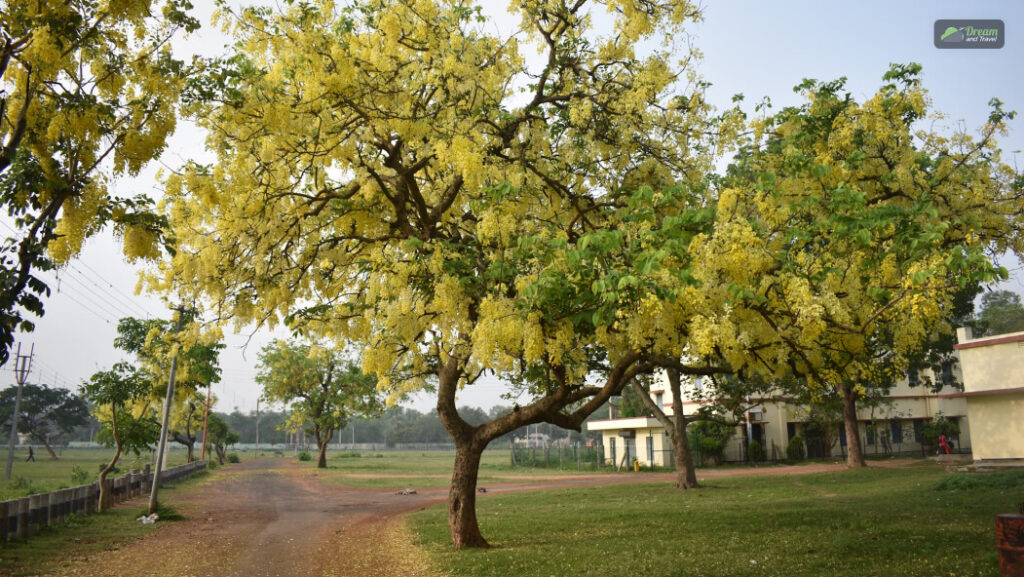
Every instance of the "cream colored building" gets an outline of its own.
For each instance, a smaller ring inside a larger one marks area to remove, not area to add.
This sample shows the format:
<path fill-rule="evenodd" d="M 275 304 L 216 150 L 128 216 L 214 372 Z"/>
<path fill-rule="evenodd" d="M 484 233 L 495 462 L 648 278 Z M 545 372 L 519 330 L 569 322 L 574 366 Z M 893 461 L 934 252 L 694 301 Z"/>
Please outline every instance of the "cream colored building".
<path fill-rule="evenodd" d="M 960 424 L 960 434 L 951 441 L 957 452 L 968 451 L 971 446 L 971 430 L 966 395 L 954 386 L 945 386 L 936 394 L 921 382 L 924 375 L 917 375 L 913 382 L 905 379 L 890 390 L 888 401 L 873 408 L 861 405 L 858 412 L 861 443 L 866 456 L 905 455 L 926 455 L 921 440 L 923 423 L 941 415 Z M 846 449 L 845 431 L 841 425 L 830 447 L 824 446 L 825 441 L 809 442 L 803 427 L 809 416 L 809 407 L 774 398 L 751 399 L 754 406 L 748 413 L 749 428 L 744 422 L 738 426 L 727 446 L 724 455 L 724 461 L 743 461 L 747 458 L 745 449 L 750 440 L 757 440 L 763 448 L 767 460 L 785 459 L 789 440 L 798 434 L 805 440 L 808 457 L 844 457 Z M 590 421 L 587 430 L 601 431 L 606 463 L 618 465 L 631 462 L 634 457 L 643 465 L 667 466 L 672 464 L 672 444 L 663 427 L 653 416 Z M 699 379 L 684 385 L 684 413 L 694 415 L 704 401 L 696 400 L 704 383 Z M 652 387 L 651 396 L 667 415 L 672 416 L 671 391 L 663 374 L 661 384 Z M 934 382 L 955 382 L 957 377 L 955 364 L 946 375 L 932 375 Z M 1024 402 L 1024 387 L 1018 393 L 1018 402 Z"/>
<path fill-rule="evenodd" d="M 969 418 L 974 425 L 972 446 L 974 459 L 980 461 L 1007 459 L 1024 460 L 1024 332 L 1013 333 L 974 339 L 969 328 L 962 328 L 957 331 L 959 344 L 955 346 L 960 356 L 963 375 L 964 391 L 962 395 L 966 399 Z"/>

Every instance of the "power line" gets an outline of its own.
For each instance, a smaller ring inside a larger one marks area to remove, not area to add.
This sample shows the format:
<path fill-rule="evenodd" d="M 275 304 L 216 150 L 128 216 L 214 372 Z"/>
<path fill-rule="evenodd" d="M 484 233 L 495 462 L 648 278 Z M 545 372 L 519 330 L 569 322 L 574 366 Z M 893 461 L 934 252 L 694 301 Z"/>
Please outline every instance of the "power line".
<path fill-rule="evenodd" d="M 85 267 L 115 291 L 123 295 L 127 301 L 137 306 L 139 311 L 141 311 L 148 319 L 153 317 L 137 302 L 130 296 L 123 292 L 111 282 L 98 272 L 84 260 L 79 260 L 77 263 Z"/>

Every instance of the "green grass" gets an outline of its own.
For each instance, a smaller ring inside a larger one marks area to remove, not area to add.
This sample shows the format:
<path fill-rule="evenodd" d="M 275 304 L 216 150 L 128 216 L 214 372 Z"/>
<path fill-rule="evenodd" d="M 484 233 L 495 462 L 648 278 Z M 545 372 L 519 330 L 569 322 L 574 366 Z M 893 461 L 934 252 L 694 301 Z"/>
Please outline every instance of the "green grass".
<path fill-rule="evenodd" d="M 20 449 L 16 451 L 10 480 L 0 480 L 0 500 L 5 500 L 23 497 L 31 494 L 51 491 L 81 484 L 72 481 L 73 470 L 76 465 L 91 475 L 90 482 L 98 478 L 100 464 L 106 464 L 113 455 L 113 449 L 77 449 L 66 449 L 59 453 L 59 459 L 53 461 L 44 449 L 35 450 L 35 462 L 26 462 L 27 449 Z M 137 460 L 133 455 L 123 456 L 117 465 L 121 472 L 113 476 L 118 476 L 126 473 L 133 469 L 140 469 L 151 460 L 149 454 L 145 454 Z M 187 455 L 185 451 L 172 450 L 169 454 L 169 466 L 175 466 L 185 463 Z M 0 452 L 0 460 L 6 459 L 6 449 Z"/>
<path fill-rule="evenodd" d="M 394 451 L 355 453 L 350 451 L 328 454 L 326 470 L 317 470 L 317 475 L 325 481 L 351 487 L 366 488 L 444 487 L 449 484 L 456 454 L 452 451 Z M 497 449 L 484 452 L 480 468 L 479 484 L 485 486 L 489 483 L 501 482 L 510 476 L 541 476 L 591 474 L 612 471 L 608 469 L 596 471 L 585 468 L 578 472 L 575 463 L 566 463 L 565 469 L 511 467 L 508 449 Z M 315 460 L 301 462 L 303 466 L 315 469 Z M 373 477 L 354 477 L 348 475 L 364 475 Z"/>
<path fill-rule="evenodd" d="M 477 501 L 481 530 L 494 546 L 491 550 L 452 551 L 444 507 L 435 507 L 411 516 L 411 525 L 429 554 L 454 577 L 634 574 L 648 576 L 900 576 L 998 576 L 993 515 L 1016 510 L 1016 503 L 1024 499 L 1023 491 L 989 488 L 949 491 L 934 490 L 945 474 L 934 466 L 919 465 L 898 469 L 877 469 L 788 477 L 757 477 L 714 479 L 698 491 L 676 491 L 667 484 L 657 484 L 536 492 L 486 497 Z"/>
<path fill-rule="evenodd" d="M 143 525 L 136 518 L 147 513 L 148 507 L 144 506 L 120 506 L 103 513 L 88 515 L 72 515 L 62 524 L 45 528 L 41 533 L 24 540 L 13 540 L 0 549 L 0 575 L 14 577 L 52 574 L 63 564 L 82 557 L 88 557 L 103 551 L 116 550 L 126 542 L 141 539 L 163 523 L 186 519 L 172 506 L 161 505 L 158 509 L 159 520 L 157 524 Z M 179 490 L 205 478 L 207 474 L 200 474 L 192 478 L 178 483 L 173 487 L 161 488 L 161 503 Z"/>

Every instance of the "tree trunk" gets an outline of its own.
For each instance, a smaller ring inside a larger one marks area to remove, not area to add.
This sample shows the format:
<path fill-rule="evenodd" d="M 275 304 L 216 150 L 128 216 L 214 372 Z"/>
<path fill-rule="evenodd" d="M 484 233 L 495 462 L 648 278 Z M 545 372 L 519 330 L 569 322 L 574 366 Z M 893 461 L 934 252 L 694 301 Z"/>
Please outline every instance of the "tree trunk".
<path fill-rule="evenodd" d="M 99 512 L 103 512 L 112 506 L 111 499 L 109 492 L 109 487 L 106 481 L 108 474 L 112 471 L 120 457 L 122 450 L 121 444 L 119 438 L 118 424 L 116 415 L 117 407 L 113 405 L 112 410 L 112 434 L 115 445 L 115 454 L 110 462 L 99 474 L 99 495 L 97 507 Z"/>
<path fill-rule="evenodd" d="M 478 547 L 482 548 L 489 547 L 478 526 L 475 507 L 478 473 L 483 448 L 476 448 L 473 443 L 457 443 L 454 469 L 449 496 L 449 523 L 455 548 Z"/>
<path fill-rule="evenodd" d="M 194 441 L 186 444 L 187 450 L 187 462 L 191 463 L 195 460 L 194 457 Z"/>
<path fill-rule="evenodd" d="M 215 445 L 214 447 L 220 465 L 224 465 L 226 449 L 223 445 Z"/>
<path fill-rule="evenodd" d="M 51 460 L 58 460 L 58 457 L 48 442 L 48 439 L 44 437 L 40 440 L 43 442 L 45 448 L 50 456 Z"/>
<path fill-rule="evenodd" d="M 839 386 L 843 402 L 843 415 L 847 441 L 847 467 L 852 468 L 865 467 L 866 465 L 860 441 L 857 417 L 856 400 L 856 392 L 847 386 Z"/>
<path fill-rule="evenodd" d="M 320 430 L 315 428 L 314 431 L 314 435 L 318 448 L 318 457 L 317 468 L 323 469 L 327 468 L 327 461 L 326 454 L 329 443 L 333 435 L 330 433 L 322 434 Z"/>
<path fill-rule="evenodd" d="M 674 457 L 677 474 L 676 489 L 682 489 L 698 488 L 693 456 L 689 443 L 687 432 L 687 423 L 684 412 L 681 389 L 680 376 L 678 370 L 670 369 L 668 372 L 671 392 L 673 396 L 672 400 L 674 419 L 671 438 L 673 442 Z"/>

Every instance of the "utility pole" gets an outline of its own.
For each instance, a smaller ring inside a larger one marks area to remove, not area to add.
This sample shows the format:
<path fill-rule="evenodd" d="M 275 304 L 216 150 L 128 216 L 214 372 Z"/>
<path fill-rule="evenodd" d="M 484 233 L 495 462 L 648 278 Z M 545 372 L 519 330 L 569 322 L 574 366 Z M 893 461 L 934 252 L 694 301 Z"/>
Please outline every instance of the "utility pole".
<path fill-rule="evenodd" d="M 154 469 L 149 506 L 149 515 L 156 513 L 158 502 L 158 491 L 169 432 L 169 416 L 173 398 L 176 368 L 177 364 L 177 352 L 171 357 L 171 363 L 168 384 L 162 412 L 162 423 L 161 432 Z M 179 312 L 175 333 L 180 333 L 185 315 L 185 309 L 181 307 L 175 310 Z"/>
<path fill-rule="evenodd" d="M 261 399 L 257 398 L 256 414 L 255 449 L 255 456 L 259 457 L 259 436 L 260 414 L 260 410 L 259 412 L 260 404 L 260 400 Z"/>
<path fill-rule="evenodd" d="M 210 405 L 210 401 L 212 394 L 212 382 L 208 384 L 208 390 L 204 417 L 203 436 L 203 444 L 201 452 L 201 460 L 205 461 L 205 455 L 207 443 L 207 432 L 208 420 Z"/>
<path fill-rule="evenodd" d="M 8 449 L 5 472 L 5 479 L 8 480 L 11 478 L 15 445 L 15 441 L 17 437 L 17 423 L 20 412 L 20 405 L 22 394 L 22 389 L 31 370 L 31 366 L 34 353 L 34 343 L 28 356 L 21 355 L 21 345 L 19 342 L 15 363 L 14 371 L 17 384 L 16 400 L 14 410 L 11 417 L 11 431 L 8 444 Z"/>

